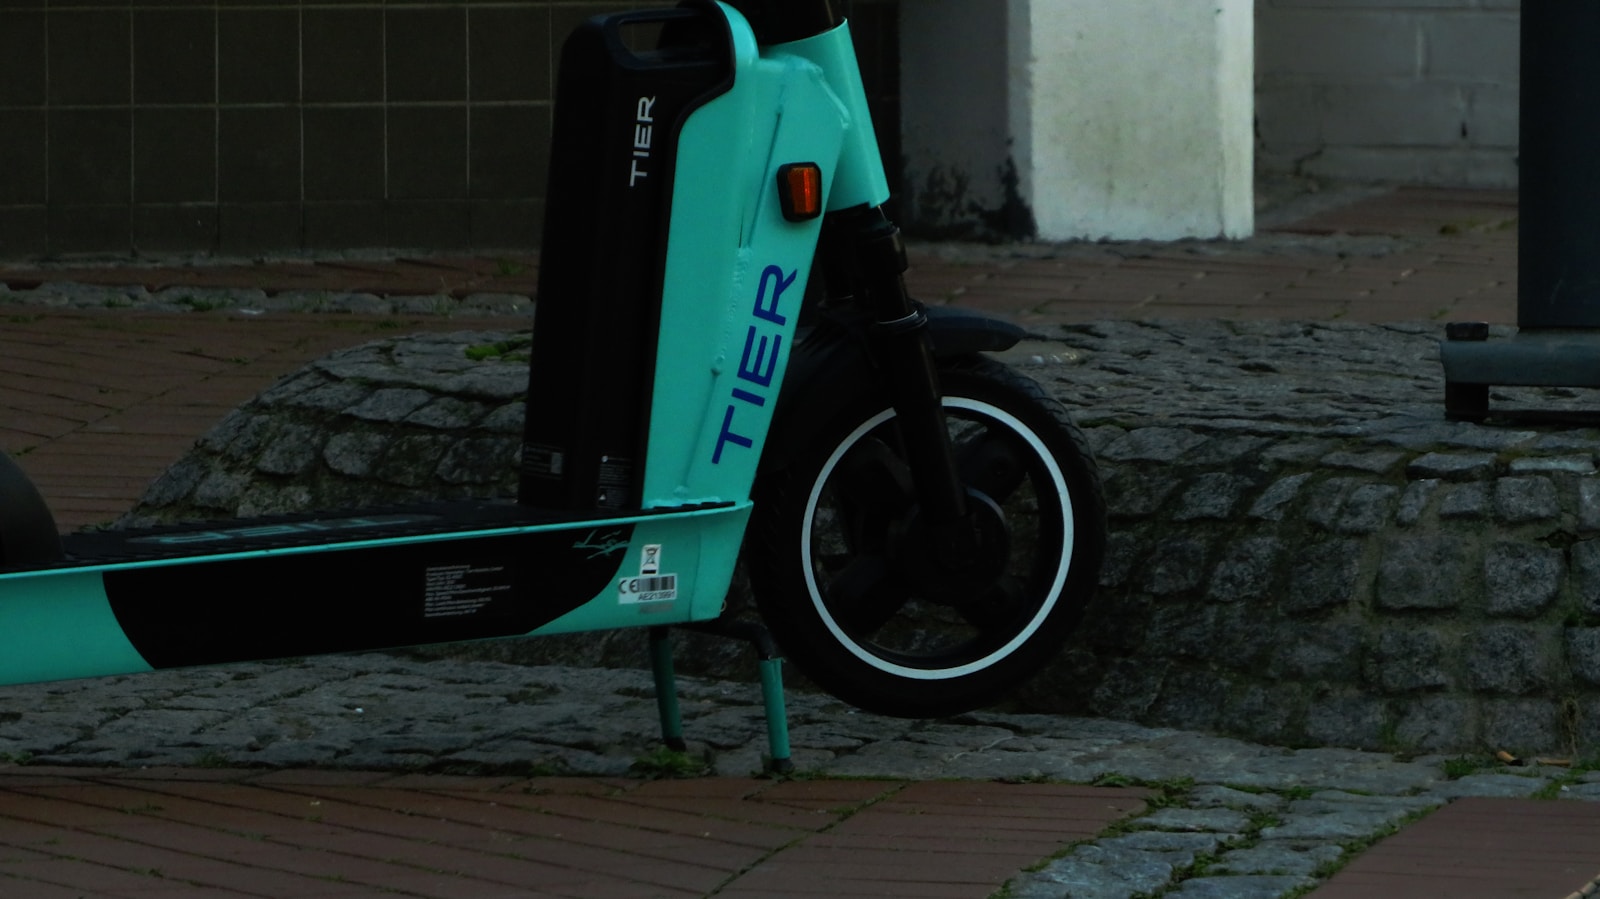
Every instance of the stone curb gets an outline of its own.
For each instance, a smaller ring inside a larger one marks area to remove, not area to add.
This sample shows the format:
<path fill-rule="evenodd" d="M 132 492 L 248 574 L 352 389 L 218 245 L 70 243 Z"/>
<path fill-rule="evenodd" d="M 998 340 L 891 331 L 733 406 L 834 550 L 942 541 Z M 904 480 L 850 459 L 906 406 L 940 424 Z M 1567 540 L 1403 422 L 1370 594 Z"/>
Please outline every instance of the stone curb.
<path fill-rule="evenodd" d="M 1595 428 L 1482 426 L 1444 421 L 1434 327 L 1270 322 L 1110 322 L 1064 328 L 1005 355 L 1073 409 L 1100 458 L 1112 521 L 1101 592 L 1061 660 L 1025 691 L 1031 707 L 1229 733 L 1269 742 L 1432 752 L 1506 748 L 1523 754 L 1580 752 L 1600 739 L 1600 436 Z M 513 489 L 526 373 L 514 333 L 470 332 L 388 340 L 332 354 L 287 378 L 224 420 L 150 489 L 137 519 L 176 519 L 257 514 L 426 496 L 509 495 Z"/>

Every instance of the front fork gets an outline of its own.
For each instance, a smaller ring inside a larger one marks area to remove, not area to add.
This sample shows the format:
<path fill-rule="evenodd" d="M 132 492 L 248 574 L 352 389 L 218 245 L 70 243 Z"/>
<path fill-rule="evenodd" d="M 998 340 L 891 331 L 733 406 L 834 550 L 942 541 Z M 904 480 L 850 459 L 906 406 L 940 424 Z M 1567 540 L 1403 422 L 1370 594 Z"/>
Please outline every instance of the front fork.
<path fill-rule="evenodd" d="M 923 524 L 943 558 L 958 565 L 975 553 L 979 541 L 968 517 L 968 498 L 950 442 L 925 310 L 907 295 L 903 275 L 908 266 L 899 230 L 879 208 L 857 208 L 832 214 L 824 230 L 822 259 L 831 303 L 850 302 L 868 315 L 872 324 L 867 338 L 873 361 L 886 375 Z"/>

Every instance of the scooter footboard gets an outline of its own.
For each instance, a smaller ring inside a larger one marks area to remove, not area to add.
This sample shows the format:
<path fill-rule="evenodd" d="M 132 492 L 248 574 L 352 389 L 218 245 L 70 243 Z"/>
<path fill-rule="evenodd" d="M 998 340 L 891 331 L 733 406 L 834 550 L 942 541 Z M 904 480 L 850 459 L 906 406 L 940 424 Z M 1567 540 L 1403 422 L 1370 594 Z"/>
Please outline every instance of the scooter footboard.
<path fill-rule="evenodd" d="M 307 515 L 71 535 L 65 539 L 67 559 L 0 573 L 0 683 L 25 683 L 169 668 L 587 630 L 688 623 L 713 619 L 720 613 L 750 508 L 734 504 L 657 514 L 559 521 L 511 505 L 468 501 L 316 516 Z"/>

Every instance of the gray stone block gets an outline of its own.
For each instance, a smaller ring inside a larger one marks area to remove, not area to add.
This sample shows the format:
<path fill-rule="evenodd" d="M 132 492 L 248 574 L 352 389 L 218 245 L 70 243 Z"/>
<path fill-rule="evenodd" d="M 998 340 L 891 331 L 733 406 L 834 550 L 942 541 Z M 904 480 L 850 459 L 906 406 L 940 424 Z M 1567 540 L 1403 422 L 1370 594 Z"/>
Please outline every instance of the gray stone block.
<path fill-rule="evenodd" d="M 434 473 L 443 483 L 459 485 L 479 485 L 514 484 L 517 473 L 516 461 L 520 450 L 519 442 L 508 437 L 495 438 L 476 438 L 456 441 L 440 461 Z"/>
<path fill-rule="evenodd" d="M 524 402 L 518 401 L 498 406 L 478 423 L 478 428 L 487 432 L 513 434 L 521 436 L 526 415 Z"/>
<path fill-rule="evenodd" d="M 1291 743 L 1303 728 L 1306 703 L 1305 690 L 1294 684 L 1252 685 L 1239 689 L 1225 703 L 1219 722 L 1224 732 L 1272 744 Z"/>
<path fill-rule="evenodd" d="M 1562 734 L 1558 704 L 1552 700 L 1538 699 L 1486 700 L 1483 705 L 1483 745 L 1509 751 L 1518 755 L 1530 755 L 1544 752 L 1563 751 L 1568 742 Z"/>
<path fill-rule="evenodd" d="M 425 390 L 406 388 L 383 388 L 344 410 L 345 414 L 364 420 L 387 423 L 404 420 L 434 399 L 433 394 Z"/>
<path fill-rule="evenodd" d="M 339 411 L 357 405 L 373 392 L 371 387 L 362 384 L 340 381 L 332 381 L 285 398 L 283 402 L 290 406 L 327 411 Z"/>
<path fill-rule="evenodd" d="M 1592 627 L 1568 628 L 1565 635 L 1566 649 L 1566 662 L 1574 677 L 1581 683 L 1592 686 L 1600 686 L 1600 628 Z"/>
<path fill-rule="evenodd" d="M 1253 518 L 1274 521 L 1282 520 L 1289 505 L 1299 494 L 1301 489 L 1312 476 L 1312 472 L 1304 472 L 1279 479 L 1263 490 L 1249 510 L 1248 515 Z"/>
<path fill-rule="evenodd" d="M 1477 732 L 1478 718 L 1475 703 L 1464 698 L 1441 696 L 1429 696 L 1400 700 L 1394 731 L 1394 739 L 1399 750 L 1415 752 L 1432 752 L 1449 750 L 1472 744 Z"/>
<path fill-rule="evenodd" d="M 1549 678 L 1549 662 L 1544 648 L 1547 635 L 1538 629 L 1505 625 L 1498 625 L 1472 631 L 1463 638 L 1465 677 L 1468 686 L 1474 691 L 1516 695 L 1523 695 L 1547 685 Z"/>
<path fill-rule="evenodd" d="M 1165 894 L 1173 899 L 1281 899 L 1295 894 L 1316 883 L 1316 879 L 1306 876 L 1282 875 L 1225 875 L 1201 877 L 1185 880 L 1176 891 Z"/>
<path fill-rule="evenodd" d="M 464 430 L 470 428 L 487 413 L 488 407 L 483 404 L 457 399 L 453 397 L 441 397 L 433 400 L 405 417 L 404 423 L 443 430 Z"/>
<path fill-rule="evenodd" d="M 1155 606 L 1151 613 L 1147 639 L 1143 650 L 1163 657 L 1211 660 L 1218 655 L 1216 640 L 1217 619 L 1220 610 L 1216 605 L 1191 602 L 1177 602 Z"/>
<path fill-rule="evenodd" d="M 1335 695 L 1312 701 L 1306 713 L 1305 732 L 1307 739 L 1318 744 L 1374 749 L 1389 748 L 1382 746 L 1386 714 L 1384 701 L 1366 695 Z"/>
<path fill-rule="evenodd" d="M 1492 615 L 1531 618 L 1543 611 L 1555 598 L 1565 577 L 1565 561 L 1561 550 L 1535 544 L 1523 543 L 1499 543 L 1487 548 L 1484 563 L 1484 581 L 1487 611 Z"/>
<path fill-rule="evenodd" d="M 1396 523 L 1403 526 L 1412 526 L 1420 521 L 1432 498 L 1436 495 L 1441 482 L 1437 479 L 1424 479 L 1409 482 L 1401 496 L 1395 516 Z"/>
<path fill-rule="evenodd" d="M 1315 612 L 1353 602 L 1357 599 L 1364 548 L 1358 540 L 1338 539 L 1308 545 L 1295 552 L 1288 580 L 1288 588 L 1281 600 L 1282 608 L 1291 613 Z"/>
<path fill-rule="evenodd" d="M 1472 577 L 1478 568 L 1472 546 L 1466 539 L 1448 536 L 1406 536 L 1389 538 L 1383 543 L 1376 587 L 1376 604 L 1381 609 L 1389 610 L 1458 608 L 1468 601 L 1477 585 Z"/>
<path fill-rule="evenodd" d="M 1547 477 L 1541 476 L 1504 477 L 1496 482 L 1494 493 L 1494 506 L 1499 519 L 1508 523 L 1522 523 L 1543 520 L 1555 517 L 1560 513 L 1560 504 L 1555 484 Z"/>
<path fill-rule="evenodd" d="M 233 414 L 201 442 L 205 447 L 215 449 L 227 458 L 243 461 L 251 459 L 271 441 L 278 431 L 280 419 L 274 419 L 271 415 Z"/>
<path fill-rule="evenodd" d="M 332 435 L 324 446 L 322 454 L 323 461 L 333 472 L 352 477 L 365 477 L 371 473 L 375 464 L 387 447 L 389 438 L 383 434 L 371 432 L 344 432 Z"/>
<path fill-rule="evenodd" d="M 1118 660 L 1113 662 L 1095 690 L 1093 698 L 1093 712 L 1112 718 L 1123 720 L 1135 720 L 1143 717 L 1155 702 L 1170 665 L 1164 662 L 1156 663 L 1146 660 Z"/>
<path fill-rule="evenodd" d="M 1161 427 L 1148 427 L 1131 431 L 1106 446 L 1100 453 L 1103 458 L 1113 461 L 1175 462 L 1206 441 L 1205 437 L 1185 429 Z"/>
<path fill-rule="evenodd" d="M 1239 462 L 1247 462 L 1259 456 L 1263 449 L 1271 445 L 1273 441 L 1268 438 L 1252 436 L 1225 436 L 1215 438 L 1186 455 L 1185 459 L 1188 464 L 1224 467 Z"/>
<path fill-rule="evenodd" d="M 1143 535 L 1130 530 L 1116 529 L 1107 534 L 1106 548 L 1100 574 L 1099 583 L 1102 588 L 1114 588 L 1123 585 L 1130 576 L 1135 565 L 1141 561 L 1146 547 L 1146 541 Z"/>
<path fill-rule="evenodd" d="M 224 510 L 226 514 L 233 514 L 241 491 L 249 482 L 248 474 L 214 470 L 200 480 L 191 495 L 191 502 L 202 509 Z"/>
<path fill-rule="evenodd" d="M 1600 531 L 1600 479 L 1592 478 L 1583 478 L 1578 481 L 1579 495 L 1579 526 L 1581 530 L 1589 532 Z"/>
<path fill-rule="evenodd" d="M 1148 592 L 1160 596 L 1182 593 L 1198 587 L 1205 573 L 1206 546 L 1201 540 L 1185 537 L 1176 537 L 1163 540 L 1155 546 L 1146 564 L 1146 575 L 1141 586 Z"/>
<path fill-rule="evenodd" d="M 1578 541 L 1570 547 L 1571 561 L 1571 581 L 1579 609 L 1586 615 L 1600 616 L 1600 540 L 1590 540 Z"/>
<path fill-rule="evenodd" d="M 1249 537 L 1234 543 L 1224 549 L 1221 558 L 1212 573 L 1207 594 L 1208 598 L 1223 602 L 1236 602 L 1260 598 L 1274 591 L 1278 564 L 1284 552 L 1283 541 L 1274 537 Z"/>
<path fill-rule="evenodd" d="M 1439 517 L 1444 520 L 1471 519 L 1479 519 L 1489 516 L 1489 487 L 1485 482 L 1451 486 L 1444 495 L 1439 506 Z"/>
<path fill-rule="evenodd" d="M 1414 479 L 1431 478 L 1455 481 L 1480 480 L 1493 476 L 1496 458 L 1490 453 L 1428 453 L 1413 460 L 1407 465 L 1407 476 Z"/>
<path fill-rule="evenodd" d="M 264 474 L 288 476 L 305 472 L 316 460 L 320 454 L 322 434 L 317 428 L 296 424 L 287 424 L 282 426 L 256 460 L 256 469 Z"/>
<path fill-rule="evenodd" d="M 141 504 L 159 508 L 177 503 L 186 499 L 205 475 L 206 467 L 193 457 L 186 457 L 170 467 L 152 483 L 141 498 Z"/>
<path fill-rule="evenodd" d="M 1523 457 L 1512 460 L 1507 468 L 1512 475 L 1522 475 L 1544 473 L 1556 473 L 1582 475 L 1595 474 L 1596 468 L 1593 458 L 1588 455 L 1567 455 L 1563 456 L 1545 456 Z"/>
<path fill-rule="evenodd" d="M 1363 633 L 1360 624 L 1335 622 L 1295 627 L 1285 632 L 1283 645 L 1278 649 L 1268 670 L 1269 676 L 1313 682 L 1353 683 L 1361 676 Z"/>
<path fill-rule="evenodd" d="M 1254 484 L 1250 478 L 1223 472 L 1209 472 L 1194 479 L 1182 495 L 1172 516 L 1174 521 L 1188 521 L 1204 519 L 1221 520 L 1231 517 L 1246 491 Z"/>
<path fill-rule="evenodd" d="M 1426 797 L 1364 796 L 1336 791 L 1325 791 L 1309 799 L 1292 802 L 1284 825 L 1264 828 L 1261 832 L 1263 840 L 1300 840 L 1324 843 L 1367 838 L 1403 821 L 1417 812 L 1440 804 L 1442 800 Z"/>
<path fill-rule="evenodd" d="M 374 475 L 383 481 L 407 487 L 420 487 L 429 483 L 439 462 L 456 441 L 447 436 L 413 436 L 397 438 L 374 470 Z"/>
<path fill-rule="evenodd" d="M 1386 484 L 1364 484 L 1355 488 L 1346 498 L 1333 529 L 1339 533 L 1361 535 L 1375 533 L 1387 524 L 1400 488 Z"/>
<path fill-rule="evenodd" d="M 1325 530 L 1335 530 L 1347 498 L 1352 492 L 1365 483 L 1359 479 L 1348 477 L 1334 477 L 1308 486 L 1304 516 L 1307 521 L 1320 527 Z"/>
<path fill-rule="evenodd" d="M 1434 788 L 1429 793 L 1451 799 L 1469 797 L 1508 798 L 1527 798 L 1545 787 L 1549 781 L 1542 777 L 1517 774 L 1481 773 L 1468 775 Z"/>
<path fill-rule="evenodd" d="M 1222 676 L 1208 672 L 1182 676 L 1167 677 L 1161 691 L 1147 716 L 1162 726 L 1182 729 L 1208 731 L 1215 730 L 1226 700 L 1228 685 Z"/>
<path fill-rule="evenodd" d="M 1140 470 L 1134 466 L 1122 466 L 1109 469 L 1104 478 L 1104 486 L 1108 515 L 1115 519 L 1133 519 L 1149 517 L 1161 510 L 1168 499 L 1180 484 L 1180 479 L 1175 476 Z"/>
<path fill-rule="evenodd" d="M 1322 465 L 1333 468 L 1346 468 L 1376 474 L 1380 474 L 1390 471 L 1406 457 L 1406 453 L 1390 450 L 1379 450 L 1355 452 L 1342 450 L 1326 454 L 1319 460 Z"/>
<path fill-rule="evenodd" d="M 1363 674 L 1366 681 L 1384 693 L 1396 694 L 1413 693 L 1447 687 L 1451 681 L 1445 672 L 1446 644 L 1442 634 L 1430 628 L 1389 629 L 1380 634 L 1366 657 Z"/>
<path fill-rule="evenodd" d="M 1266 841 L 1252 847 L 1227 851 L 1207 870 L 1220 874 L 1301 875 L 1309 875 L 1326 865 L 1336 862 L 1343 854 L 1343 849 L 1335 845 L 1325 845 L 1307 849 L 1298 848 L 1288 841 Z"/>
<path fill-rule="evenodd" d="M 1242 834 L 1251 827 L 1249 815 L 1227 808 L 1164 808 L 1131 822 L 1132 830 L 1154 830 L 1168 832 L 1203 832 L 1229 834 Z"/>

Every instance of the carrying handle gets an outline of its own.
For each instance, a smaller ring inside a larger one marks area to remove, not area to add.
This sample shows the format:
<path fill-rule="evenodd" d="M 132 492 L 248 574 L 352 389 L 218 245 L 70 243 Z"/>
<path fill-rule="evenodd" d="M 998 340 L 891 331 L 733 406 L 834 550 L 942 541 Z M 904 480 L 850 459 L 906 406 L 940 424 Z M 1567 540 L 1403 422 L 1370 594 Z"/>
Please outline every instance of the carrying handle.
<path fill-rule="evenodd" d="M 614 60 L 629 69 L 662 71 L 700 65 L 727 57 L 731 38 L 725 18 L 710 0 L 689 0 L 676 8 L 631 11 L 605 16 L 601 23 L 605 43 Z M 635 32 L 644 32 L 648 39 L 642 41 Z"/>
<path fill-rule="evenodd" d="M 766 45 L 785 43 L 815 37 L 833 30 L 845 21 L 845 16 L 841 11 L 849 0 L 725 0 L 749 21 L 759 44 Z"/>

